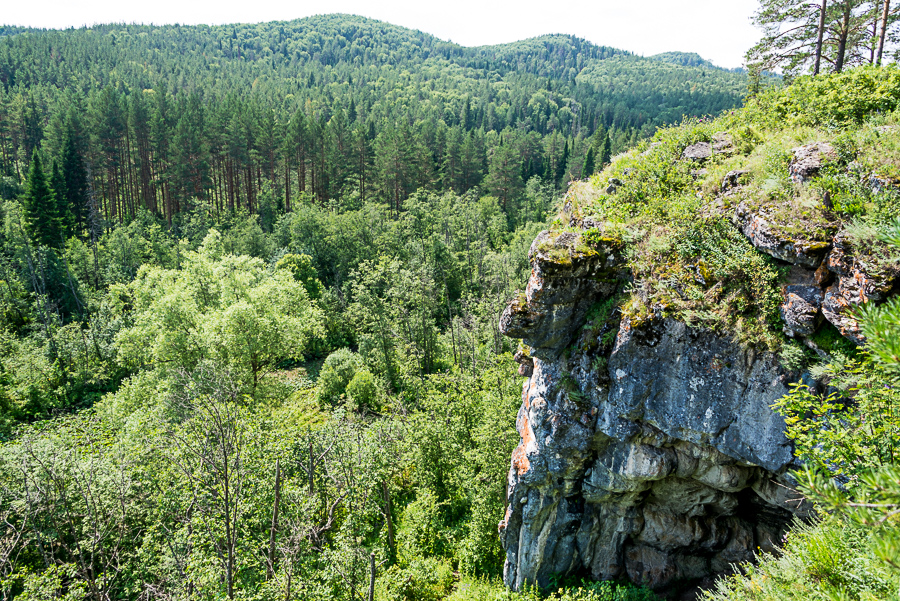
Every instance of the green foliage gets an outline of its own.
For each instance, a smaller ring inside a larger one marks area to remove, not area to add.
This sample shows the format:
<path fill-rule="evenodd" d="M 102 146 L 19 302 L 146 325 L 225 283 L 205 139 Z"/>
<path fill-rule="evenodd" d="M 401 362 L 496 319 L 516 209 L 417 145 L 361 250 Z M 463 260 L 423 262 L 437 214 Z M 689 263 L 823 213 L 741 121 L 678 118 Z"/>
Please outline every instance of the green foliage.
<path fill-rule="evenodd" d="M 12 30 L 0 38 L 0 54 L 6 58 L 0 74 L 0 177 L 18 178 L 27 168 L 36 147 L 58 162 L 66 184 L 64 208 L 74 216 L 73 233 L 84 235 L 98 227 L 97 216 L 112 222 L 128 221 L 142 208 L 177 224 L 183 215 L 204 208 L 219 217 L 243 211 L 258 216 L 261 231 L 269 233 L 281 214 L 313 198 L 318 204 L 355 210 L 368 201 L 387 203 L 397 212 L 406 198 L 420 189 L 463 194 L 483 184 L 505 204 L 524 202 L 524 183 L 536 176 L 555 188 L 584 175 L 583 160 L 592 146 L 598 166 L 663 123 L 738 106 L 745 76 L 704 65 L 689 67 L 640 58 L 572 36 L 552 35 L 499 46 L 464 47 L 418 32 L 352 15 L 322 15 L 294 21 L 207 27 L 110 24 L 65 31 Z M 605 143 L 591 144 L 591 135 L 602 130 Z M 52 44 L 58 63 L 45 49 Z M 249 250 L 227 247 L 236 254 Z"/>
<path fill-rule="evenodd" d="M 450 502 L 446 500 L 440 500 L 436 494 L 426 488 L 403 511 L 400 527 L 397 532 L 398 554 L 401 563 L 410 564 L 418 557 L 447 556 L 451 554 L 451 545 L 448 514 Z"/>
<path fill-rule="evenodd" d="M 212 229 L 198 252 L 186 252 L 182 269 L 176 270 L 147 266 L 141 268 L 136 279 L 128 287 L 130 309 L 128 315 L 133 324 L 119 333 L 116 340 L 122 359 L 133 365 L 169 371 L 181 368 L 191 370 L 202 360 L 214 360 L 236 371 L 255 391 L 262 376 L 280 360 L 302 358 L 306 342 L 317 332 L 321 318 L 317 308 L 310 304 L 304 287 L 285 270 L 268 271 L 262 261 L 250 257 L 225 254 L 221 236 Z"/>
<path fill-rule="evenodd" d="M 379 399 L 379 390 L 374 376 L 367 370 L 363 369 L 356 372 L 346 387 L 346 395 L 356 411 L 363 411 L 365 410 L 376 411 L 380 408 Z"/>
<path fill-rule="evenodd" d="M 62 235 L 60 227 L 60 216 L 58 212 L 56 194 L 52 188 L 42 168 L 40 154 L 35 150 L 28 173 L 25 206 L 28 227 L 33 243 L 48 246 L 59 246 L 62 241 Z"/>
<path fill-rule="evenodd" d="M 763 39 L 746 53 L 746 61 L 752 73 L 767 71 L 783 73 L 788 78 L 807 73 L 817 74 L 830 70 L 839 73 L 848 67 L 875 63 L 879 32 L 890 47 L 896 32 L 880 31 L 883 2 L 862 0 L 837 0 L 820 4 L 788 0 L 762 0 L 752 20 L 763 32 Z M 884 26 L 893 31 L 897 15 L 890 15 Z M 883 53 L 876 58 L 880 65 Z M 876 31 L 872 30 L 873 22 L 878 26 Z"/>
<path fill-rule="evenodd" d="M 900 581 L 870 549 L 870 533 L 865 529 L 848 523 L 839 517 L 827 517 L 812 525 L 797 524 L 785 537 L 779 555 L 762 554 L 757 565 L 745 564 L 739 574 L 720 578 L 714 590 L 703 594 L 706 601 L 832 601 L 838 599 L 851 599 L 863 601 L 892 601 L 897 599 L 897 592 Z"/>
<path fill-rule="evenodd" d="M 794 341 L 789 341 L 782 346 L 779 356 L 782 365 L 787 370 L 796 372 L 806 366 L 808 358 L 807 350 L 801 343 Z"/>
<path fill-rule="evenodd" d="M 383 601 L 438 601 L 445 598 L 450 591 L 453 580 L 452 568 L 445 562 L 435 558 L 423 558 L 415 560 L 405 567 L 397 565 L 392 566 L 376 580 L 376 600 Z"/>
<path fill-rule="evenodd" d="M 900 395 L 895 388 L 884 383 L 889 377 L 887 372 L 867 359 L 860 361 L 847 360 L 843 365 L 832 367 L 829 374 L 834 378 L 830 384 L 843 389 L 827 395 L 815 394 L 805 385 L 796 385 L 790 394 L 781 399 L 774 407 L 785 417 L 788 435 L 794 442 L 796 455 L 810 465 L 844 476 L 855 476 L 869 469 L 889 465 L 897 460 L 900 449 Z"/>
<path fill-rule="evenodd" d="M 483 580 L 469 581 L 463 580 L 447 601 L 540 601 L 545 599 L 549 601 L 659 601 L 659 597 L 648 589 L 632 585 L 609 582 L 593 582 L 584 580 L 579 583 L 559 588 L 544 594 L 535 589 L 528 589 L 518 593 L 509 592 L 502 584 Z"/>
<path fill-rule="evenodd" d="M 737 106 L 746 86 L 746 75 L 704 65 L 685 65 L 683 61 L 660 60 L 656 57 L 644 58 L 622 55 L 607 59 L 589 62 L 577 77 L 577 81 L 589 84 L 598 89 L 608 90 L 612 97 L 635 110 L 661 112 L 658 125 L 678 122 L 687 115 L 700 116 L 716 114 Z M 641 77 L 635 77 L 635 73 L 640 73 Z"/>
<path fill-rule="evenodd" d="M 871 341 L 867 349 L 885 366 L 885 379 L 892 379 L 895 384 L 900 380 L 900 300 L 895 296 L 882 306 L 865 306 L 861 312 L 864 335 Z"/>
<path fill-rule="evenodd" d="M 325 288 L 317 278 L 318 274 L 312 263 L 312 258 L 308 255 L 288 253 L 279 259 L 275 266 L 279 269 L 287 269 L 295 279 L 303 284 L 308 296 L 312 300 L 316 300 L 320 298 Z"/>
<path fill-rule="evenodd" d="M 321 404 L 333 406 L 337 405 L 347 390 L 349 384 L 354 378 L 356 373 L 362 368 L 363 362 L 361 357 L 348 349 L 344 348 L 331 353 L 326 359 L 320 371 L 318 381 L 318 399 Z"/>
<path fill-rule="evenodd" d="M 77 570 L 71 565 L 58 566 L 54 565 L 39 573 L 23 573 L 13 576 L 9 582 L 3 583 L 7 586 L 13 583 L 21 587 L 21 591 L 15 598 L 22 601 L 45 601 L 51 599 L 58 599 L 62 601 L 79 601 L 88 593 L 86 584 L 79 582 L 70 582 L 77 574 Z"/>
<path fill-rule="evenodd" d="M 826 77 L 800 77 L 788 87 L 773 89 L 748 102 L 748 110 L 753 117 L 768 124 L 785 122 L 791 125 L 836 126 L 858 125 L 871 115 L 892 113 L 900 103 L 900 69 L 891 65 L 883 68 L 861 67 Z"/>

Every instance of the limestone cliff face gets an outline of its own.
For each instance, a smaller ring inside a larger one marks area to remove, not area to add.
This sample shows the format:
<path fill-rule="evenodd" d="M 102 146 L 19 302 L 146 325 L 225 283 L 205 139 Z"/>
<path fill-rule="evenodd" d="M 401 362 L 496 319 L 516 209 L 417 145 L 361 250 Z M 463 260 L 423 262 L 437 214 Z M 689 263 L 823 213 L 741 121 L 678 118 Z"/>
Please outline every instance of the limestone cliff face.
<path fill-rule="evenodd" d="M 499 529 L 507 558 L 503 579 L 514 590 L 529 582 L 547 586 L 552 575 L 579 574 L 598 579 L 623 578 L 659 589 L 729 570 L 730 565 L 751 559 L 757 548 L 771 551 L 794 516 L 808 517 L 810 508 L 794 489 L 788 471 L 795 466 L 783 419 L 770 408 L 800 375 L 786 372 L 774 355 L 740 346 L 729 338 L 658 315 L 640 323 L 618 318 L 600 335 L 608 343 L 599 345 L 597 328 L 584 328 L 589 310 L 608 299 L 630 275 L 614 241 L 596 243 L 588 250 L 580 234 L 570 232 L 554 237 L 544 231 L 531 247 L 532 274 L 525 293 L 511 303 L 501 318 L 501 332 L 524 341 L 530 352 L 517 355 L 525 380 L 517 425 L 522 441 L 514 453 L 508 480 L 508 508 Z M 783 240 L 765 227 L 766 216 L 739 206 L 734 221 L 760 251 L 793 264 L 783 290 L 785 334 L 803 339 L 827 319 L 852 341 L 862 341 L 858 327 L 846 307 L 885 296 L 896 280 L 896 274 L 877 278 L 865 273 L 865 262 L 850 256 L 839 232 L 830 243 L 805 246 Z"/>

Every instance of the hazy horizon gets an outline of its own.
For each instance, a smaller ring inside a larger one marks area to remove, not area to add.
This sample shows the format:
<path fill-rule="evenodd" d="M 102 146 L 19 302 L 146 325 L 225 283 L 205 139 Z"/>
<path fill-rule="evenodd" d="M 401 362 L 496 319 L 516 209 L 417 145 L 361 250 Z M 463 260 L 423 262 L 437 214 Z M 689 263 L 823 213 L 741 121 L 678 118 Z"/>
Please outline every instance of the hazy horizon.
<path fill-rule="evenodd" d="M 722 67 L 741 67 L 743 54 L 760 36 L 748 21 L 758 4 L 757 0 L 731 0 L 729 9 L 723 10 L 721 0 L 675 1 L 653 0 L 625 5 L 611 1 L 557 3 L 550 12 L 497 3 L 488 6 L 469 0 L 454 3 L 451 11 L 406 0 L 392 0 L 373 3 L 360 0 L 337 0 L 330 2 L 305 2 L 292 6 L 271 0 L 261 0 L 251 5 L 228 2 L 214 4 L 204 1 L 183 2 L 164 0 L 148 5 L 125 5 L 107 0 L 90 0 L 77 5 L 61 0 L 50 0 L 48 5 L 17 5 L 4 9 L 3 24 L 48 29 L 64 29 L 112 23 L 211 25 L 295 20 L 317 15 L 341 13 L 354 14 L 425 32 L 467 47 L 507 43 L 549 34 L 566 34 L 578 36 L 598 45 L 610 46 L 647 56 L 669 51 L 694 52 Z"/>

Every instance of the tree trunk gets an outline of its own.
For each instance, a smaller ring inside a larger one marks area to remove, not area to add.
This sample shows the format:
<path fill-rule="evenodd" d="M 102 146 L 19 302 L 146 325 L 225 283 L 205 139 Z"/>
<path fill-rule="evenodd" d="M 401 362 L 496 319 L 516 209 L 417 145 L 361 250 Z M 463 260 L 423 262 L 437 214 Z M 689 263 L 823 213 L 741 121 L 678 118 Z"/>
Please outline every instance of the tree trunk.
<path fill-rule="evenodd" d="M 827 5 L 827 0 L 822 0 L 818 31 L 818 36 L 816 48 L 816 54 L 814 71 L 814 75 L 818 75 L 820 71 L 821 59 L 826 17 Z"/>
<path fill-rule="evenodd" d="M 313 446 L 312 439 L 310 433 L 309 452 L 309 466 L 308 477 L 309 495 L 312 496 L 314 495 L 314 465 Z"/>
<path fill-rule="evenodd" d="M 375 554 L 373 551 L 370 555 L 370 573 L 369 582 L 368 597 L 368 601 L 374 601 L 375 575 L 376 575 Z"/>
<path fill-rule="evenodd" d="M 880 66 L 882 64 L 882 60 L 887 28 L 891 2 L 890 0 L 885 0 L 881 24 L 881 28 L 876 57 L 876 64 Z"/>
<path fill-rule="evenodd" d="M 841 73 L 844 65 L 848 39 L 850 34 L 851 4 L 849 0 L 845 0 L 844 5 L 844 10 L 837 56 L 835 66 L 835 73 Z"/>
<path fill-rule="evenodd" d="M 389 551 L 393 559 L 393 557 L 395 552 L 394 529 L 391 512 L 392 513 L 390 493 L 386 481 L 382 481 L 382 485 L 385 504 L 385 511 L 388 539 Z"/>
<path fill-rule="evenodd" d="M 280 466 L 280 459 L 276 459 L 276 466 L 275 489 L 275 497 L 273 509 L 273 514 L 270 532 L 268 556 L 267 576 L 270 580 L 274 575 L 275 538 L 278 525 L 280 498 L 281 475 Z"/>

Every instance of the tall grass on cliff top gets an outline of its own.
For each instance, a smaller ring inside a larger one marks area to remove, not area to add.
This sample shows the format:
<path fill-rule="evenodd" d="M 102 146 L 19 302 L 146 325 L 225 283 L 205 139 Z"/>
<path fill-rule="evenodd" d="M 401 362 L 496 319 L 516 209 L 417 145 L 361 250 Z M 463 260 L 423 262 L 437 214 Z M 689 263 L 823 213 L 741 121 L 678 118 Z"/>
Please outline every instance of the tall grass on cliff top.
<path fill-rule="evenodd" d="M 842 229 L 853 239 L 855 252 L 876 270 L 900 267 L 899 254 L 882 242 L 883 234 L 900 213 L 900 194 L 893 186 L 876 193 L 869 182 L 873 174 L 887 182 L 900 182 L 900 69 L 891 68 L 862 68 L 831 76 L 801 78 L 789 87 L 772 89 L 748 101 L 746 108 L 712 119 L 689 119 L 679 126 L 662 129 L 630 152 L 615 157 L 607 168 L 587 181 L 574 184 L 567 195 L 565 208 L 553 225 L 556 232 L 572 229 L 573 223 L 592 218 L 607 235 L 618 236 L 627 247 L 628 265 L 638 284 L 622 305 L 623 314 L 636 325 L 652 317 L 669 316 L 732 336 L 739 342 L 779 352 L 787 350 L 780 311 L 780 287 L 787 268 L 759 251 L 732 225 L 736 207 L 742 203 L 751 211 L 765 213 L 771 228 L 783 238 L 810 246 L 826 244 Z M 838 160 L 825 164 L 819 178 L 799 185 L 790 179 L 789 167 L 794 147 L 817 142 L 828 142 L 837 150 Z M 701 142 L 718 144 L 724 148 L 702 163 L 682 158 L 685 148 Z M 736 173 L 731 194 L 723 190 L 723 181 L 728 173 Z M 823 203 L 826 192 L 833 200 L 833 210 Z"/>

